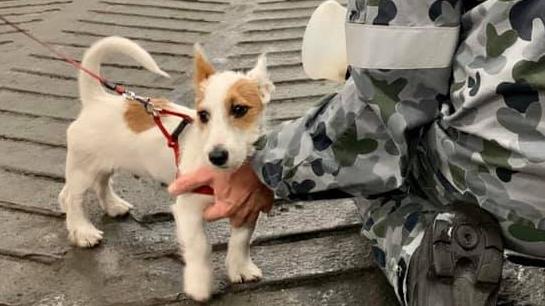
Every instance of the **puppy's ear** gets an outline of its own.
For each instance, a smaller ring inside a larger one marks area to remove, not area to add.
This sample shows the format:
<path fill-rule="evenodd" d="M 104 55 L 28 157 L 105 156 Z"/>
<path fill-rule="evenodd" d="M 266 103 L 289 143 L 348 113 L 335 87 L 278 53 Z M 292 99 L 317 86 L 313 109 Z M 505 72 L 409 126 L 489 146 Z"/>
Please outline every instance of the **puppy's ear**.
<path fill-rule="evenodd" d="M 254 80 L 258 83 L 261 99 L 264 104 L 268 103 L 270 101 L 271 95 L 275 88 L 272 82 L 269 77 L 267 67 L 267 59 L 265 54 L 260 55 L 256 64 L 254 68 L 247 73 L 248 77 Z"/>
<path fill-rule="evenodd" d="M 209 78 L 211 75 L 215 73 L 214 67 L 209 63 L 204 53 L 203 49 L 199 43 L 194 44 L 194 82 L 197 89 L 200 83 L 205 80 Z"/>

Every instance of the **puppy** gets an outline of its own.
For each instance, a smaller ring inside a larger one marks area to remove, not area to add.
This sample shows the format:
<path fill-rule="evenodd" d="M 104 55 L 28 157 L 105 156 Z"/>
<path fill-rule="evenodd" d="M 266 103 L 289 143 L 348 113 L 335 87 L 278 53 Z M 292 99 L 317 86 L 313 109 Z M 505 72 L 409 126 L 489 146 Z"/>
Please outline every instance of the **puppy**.
<path fill-rule="evenodd" d="M 118 196 L 112 188 L 112 174 L 120 168 L 138 175 L 147 175 L 167 184 L 174 180 L 176 171 L 171 149 L 166 146 L 164 137 L 141 105 L 126 100 L 120 96 L 107 93 L 96 80 L 81 72 L 78 79 L 82 109 L 78 117 L 67 129 L 66 182 L 59 196 L 59 202 L 66 214 L 66 224 L 70 241 L 80 247 L 92 247 L 100 242 L 103 232 L 97 229 L 87 218 L 83 209 L 83 197 L 86 190 L 93 189 L 97 195 L 99 204 L 110 217 L 125 215 L 133 206 Z M 184 173 L 205 165 L 217 168 L 221 171 L 238 169 L 253 152 L 253 144 L 261 133 L 265 106 L 269 101 L 274 87 L 268 76 L 265 56 L 261 56 L 252 70 L 246 73 L 229 71 L 217 72 L 207 60 L 200 47 L 196 44 L 194 56 L 194 83 L 196 95 L 196 111 L 161 99 L 151 99 L 155 104 L 163 108 L 191 115 L 196 120 L 187 127 L 180 137 L 180 143 L 182 150 L 180 172 Z M 185 261 L 184 282 L 185 292 L 195 300 L 202 301 L 209 299 L 212 289 L 211 248 L 207 240 L 202 216 L 204 208 L 212 202 L 212 197 L 198 194 L 186 194 L 178 197 L 172 208 L 177 227 L 177 234 Z M 234 282 L 258 280 L 263 274 L 250 258 L 249 244 L 253 229 L 253 224 L 231 229 L 226 262 L 229 279 Z M 121 53 L 129 56 L 154 73 L 167 77 L 147 52 L 132 41 L 119 37 L 109 37 L 96 42 L 85 54 L 81 65 L 99 74 L 102 57 L 112 53 Z M 166 128 L 172 132 L 181 119 L 165 115 L 162 119 Z"/>

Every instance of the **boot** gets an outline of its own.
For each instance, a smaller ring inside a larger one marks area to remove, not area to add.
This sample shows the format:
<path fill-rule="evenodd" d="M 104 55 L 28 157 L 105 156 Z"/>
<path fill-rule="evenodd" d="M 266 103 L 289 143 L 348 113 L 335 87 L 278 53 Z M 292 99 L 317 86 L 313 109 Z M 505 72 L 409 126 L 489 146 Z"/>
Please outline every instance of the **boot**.
<path fill-rule="evenodd" d="M 492 215 L 475 205 L 462 203 L 450 206 L 445 213 L 439 213 L 425 233 L 421 244 L 411 258 L 407 283 L 408 305 L 415 306 L 495 306 L 500 285 L 503 263 L 503 246 L 499 224 Z"/>

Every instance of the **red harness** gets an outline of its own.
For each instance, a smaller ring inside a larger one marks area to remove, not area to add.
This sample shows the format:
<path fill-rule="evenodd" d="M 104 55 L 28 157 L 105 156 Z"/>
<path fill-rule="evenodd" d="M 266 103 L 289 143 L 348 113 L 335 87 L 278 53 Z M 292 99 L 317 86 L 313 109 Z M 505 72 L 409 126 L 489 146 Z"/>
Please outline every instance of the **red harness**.
<path fill-rule="evenodd" d="M 15 29 L 44 47 L 63 60 L 97 80 L 102 86 L 113 91 L 122 96 L 127 100 L 139 102 L 149 115 L 153 117 L 155 123 L 167 141 L 167 146 L 173 150 L 176 168 L 176 177 L 178 177 L 178 172 L 181 152 L 178 139 L 180 134 L 187 125 L 192 123 L 195 120 L 189 115 L 161 108 L 153 104 L 150 98 L 137 95 L 133 92 L 128 90 L 123 86 L 112 82 L 84 67 L 80 63 L 35 37 L 33 35 L 19 27 L 0 15 L 0 19 Z M 161 115 L 168 115 L 178 117 L 182 119 L 180 123 L 172 133 L 169 133 L 161 121 Z M 213 195 L 213 189 L 209 186 L 202 186 L 192 191 L 201 194 Z"/>

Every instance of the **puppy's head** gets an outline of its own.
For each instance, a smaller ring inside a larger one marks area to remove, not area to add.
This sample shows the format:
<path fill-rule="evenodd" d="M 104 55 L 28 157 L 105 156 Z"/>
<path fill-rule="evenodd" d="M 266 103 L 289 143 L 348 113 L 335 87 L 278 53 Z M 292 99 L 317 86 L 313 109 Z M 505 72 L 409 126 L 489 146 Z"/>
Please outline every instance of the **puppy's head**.
<path fill-rule="evenodd" d="M 195 47 L 194 60 L 194 80 L 197 116 L 196 123 L 197 127 L 203 132 L 204 154 L 211 166 L 223 169 L 234 169 L 240 167 L 247 157 L 253 154 L 253 144 L 258 139 L 263 118 L 265 105 L 270 101 L 270 96 L 275 87 L 268 77 L 266 58 L 263 54 L 259 57 L 254 68 L 246 73 L 230 71 L 217 72 L 206 58 L 201 47 L 197 43 Z"/>

